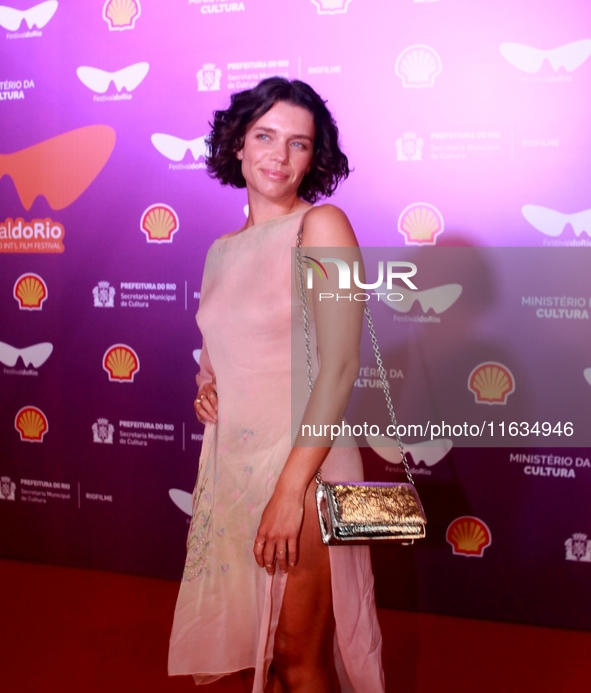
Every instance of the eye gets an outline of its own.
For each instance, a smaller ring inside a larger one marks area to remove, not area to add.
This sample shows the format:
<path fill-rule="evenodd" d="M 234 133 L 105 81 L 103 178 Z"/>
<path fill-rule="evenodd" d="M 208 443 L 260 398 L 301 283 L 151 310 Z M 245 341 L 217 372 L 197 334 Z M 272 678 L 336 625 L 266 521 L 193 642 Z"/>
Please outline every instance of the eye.
<path fill-rule="evenodd" d="M 305 144 L 303 142 L 297 141 L 295 141 L 291 144 L 296 148 L 305 149 L 307 148 Z"/>
<path fill-rule="evenodd" d="M 269 137 L 268 135 L 264 133 L 261 133 L 257 135 L 257 139 L 261 140 L 259 141 L 264 141 L 269 139 Z"/>

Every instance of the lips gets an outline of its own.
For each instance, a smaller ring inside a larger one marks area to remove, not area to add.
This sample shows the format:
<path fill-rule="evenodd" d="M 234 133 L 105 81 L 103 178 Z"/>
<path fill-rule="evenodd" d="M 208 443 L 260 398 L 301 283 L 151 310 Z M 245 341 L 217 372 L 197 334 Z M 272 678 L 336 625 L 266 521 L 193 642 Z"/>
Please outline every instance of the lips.
<path fill-rule="evenodd" d="M 269 169 L 261 169 L 266 176 L 272 180 L 281 181 L 288 179 L 288 175 L 280 171 Z"/>

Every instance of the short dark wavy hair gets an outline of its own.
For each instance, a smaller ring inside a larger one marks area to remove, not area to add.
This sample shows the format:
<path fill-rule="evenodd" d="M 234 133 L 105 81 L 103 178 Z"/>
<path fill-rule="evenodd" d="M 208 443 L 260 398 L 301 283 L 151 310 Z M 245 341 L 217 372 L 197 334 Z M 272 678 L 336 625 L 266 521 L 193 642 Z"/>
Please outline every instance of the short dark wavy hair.
<path fill-rule="evenodd" d="M 260 82 L 255 88 L 232 94 L 230 107 L 226 110 L 215 111 L 210 133 L 206 139 L 209 149 L 206 163 L 209 174 L 224 184 L 239 188 L 246 188 L 246 182 L 242 174 L 241 163 L 236 157 L 237 152 L 243 148 L 245 136 L 249 125 L 268 111 L 278 102 L 285 102 L 307 109 L 314 117 L 315 133 L 312 168 L 304 177 L 297 191 L 300 198 L 312 203 L 323 197 L 330 197 L 335 191 L 340 181 L 346 179 L 350 172 L 347 156 L 340 149 L 338 128 L 334 119 L 321 98 L 308 84 L 298 80 L 289 81 L 279 77 L 271 77 Z"/>

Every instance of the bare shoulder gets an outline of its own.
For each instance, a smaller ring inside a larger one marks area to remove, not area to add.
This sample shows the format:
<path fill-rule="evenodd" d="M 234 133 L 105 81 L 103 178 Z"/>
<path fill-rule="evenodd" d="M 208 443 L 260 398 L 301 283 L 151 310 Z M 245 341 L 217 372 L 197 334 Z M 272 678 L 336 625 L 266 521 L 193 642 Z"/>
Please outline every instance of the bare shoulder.
<path fill-rule="evenodd" d="M 323 204 L 312 208 L 307 212 L 304 225 L 302 245 L 312 247 L 340 247 L 359 246 L 352 227 L 345 213 L 339 208 L 331 204 Z"/>
<path fill-rule="evenodd" d="M 244 229 L 242 228 L 236 231 L 224 234 L 220 236 L 215 240 L 225 240 L 233 237 L 236 236 L 241 233 Z"/>

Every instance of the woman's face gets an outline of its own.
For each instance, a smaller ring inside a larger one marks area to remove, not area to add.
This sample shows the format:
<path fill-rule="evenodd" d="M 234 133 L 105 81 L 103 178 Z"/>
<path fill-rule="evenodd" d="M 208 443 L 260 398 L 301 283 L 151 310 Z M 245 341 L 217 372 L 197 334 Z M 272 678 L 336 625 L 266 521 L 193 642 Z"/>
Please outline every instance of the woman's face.
<path fill-rule="evenodd" d="M 280 200 L 295 195 L 304 175 L 310 170 L 313 160 L 313 148 L 315 131 L 313 115 L 307 109 L 285 102 L 279 101 L 268 111 L 248 126 L 243 147 L 237 154 L 237 158 L 242 161 L 242 173 L 246 181 L 249 194 L 257 193 L 269 199 Z"/>

